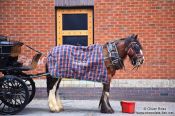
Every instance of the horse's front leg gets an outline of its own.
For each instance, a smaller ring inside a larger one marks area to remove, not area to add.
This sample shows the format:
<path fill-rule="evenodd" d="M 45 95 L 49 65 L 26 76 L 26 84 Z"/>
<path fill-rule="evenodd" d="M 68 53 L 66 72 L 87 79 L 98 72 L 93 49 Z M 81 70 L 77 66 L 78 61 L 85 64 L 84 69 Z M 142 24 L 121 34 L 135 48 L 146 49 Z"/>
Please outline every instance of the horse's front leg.
<path fill-rule="evenodd" d="M 59 112 L 63 110 L 63 108 L 59 95 L 57 95 L 57 90 L 61 81 L 61 78 L 59 79 L 54 78 L 50 76 L 48 76 L 47 79 L 47 85 L 48 99 L 48 104 L 51 112 Z"/>
<path fill-rule="evenodd" d="M 106 84 L 103 84 L 103 90 L 100 102 L 100 105 L 99 103 L 101 113 L 114 113 L 114 111 L 111 106 L 109 102 L 109 97 L 110 87 L 110 83 Z"/>

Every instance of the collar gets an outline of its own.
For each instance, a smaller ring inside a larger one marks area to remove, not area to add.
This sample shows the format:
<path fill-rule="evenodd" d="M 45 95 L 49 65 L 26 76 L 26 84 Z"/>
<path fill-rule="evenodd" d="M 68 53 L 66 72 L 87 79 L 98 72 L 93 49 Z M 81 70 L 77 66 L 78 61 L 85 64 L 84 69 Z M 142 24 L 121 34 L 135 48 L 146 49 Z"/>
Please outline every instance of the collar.
<path fill-rule="evenodd" d="M 108 56 L 105 57 L 105 60 L 110 60 L 110 63 L 111 64 L 107 65 L 107 67 L 111 67 L 111 65 L 113 69 L 116 70 L 122 69 L 124 65 L 123 62 L 123 61 L 120 56 L 118 52 L 117 46 L 116 46 L 115 42 L 107 42 L 109 43 L 105 44 L 108 52 Z"/>

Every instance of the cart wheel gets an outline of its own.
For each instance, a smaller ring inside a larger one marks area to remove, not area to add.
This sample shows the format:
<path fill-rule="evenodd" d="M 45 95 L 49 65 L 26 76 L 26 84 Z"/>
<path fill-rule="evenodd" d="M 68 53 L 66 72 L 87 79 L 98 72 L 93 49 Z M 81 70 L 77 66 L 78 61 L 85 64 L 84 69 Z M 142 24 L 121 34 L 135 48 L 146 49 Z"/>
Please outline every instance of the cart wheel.
<path fill-rule="evenodd" d="M 28 88 L 29 95 L 29 99 L 28 104 L 31 102 L 35 95 L 36 87 L 35 88 L 35 83 L 32 78 L 28 77 L 22 77 L 21 79 L 24 81 Z"/>
<path fill-rule="evenodd" d="M 0 82 L 1 82 L 0 87 L 1 92 L 0 93 L 0 114 L 15 114 L 19 112 L 24 109 L 28 102 L 29 98 L 29 94 L 28 89 L 25 83 L 20 79 L 15 76 L 11 75 L 5 75 Z"/>

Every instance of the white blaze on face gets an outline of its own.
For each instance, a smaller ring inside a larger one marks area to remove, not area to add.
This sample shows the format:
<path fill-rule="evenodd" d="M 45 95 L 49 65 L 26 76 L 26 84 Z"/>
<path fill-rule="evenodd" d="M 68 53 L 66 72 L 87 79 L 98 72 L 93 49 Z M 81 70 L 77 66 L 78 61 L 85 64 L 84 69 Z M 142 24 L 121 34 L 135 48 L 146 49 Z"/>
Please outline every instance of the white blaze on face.
<path fill-rule="evenodd" d="M 143 55 L 143 52 L 140 48 L 140 54 Z"/>
<path fill-rule="evenodd" d="M 144 57 L 143 52 L 140 48 L 140 53 L 143 57 L 143 63 L 144 61 Z"/>
<path fill-rule="evenodd" d="M 141 49 L 140 52 L 144 59 L 143 52 Z"/>

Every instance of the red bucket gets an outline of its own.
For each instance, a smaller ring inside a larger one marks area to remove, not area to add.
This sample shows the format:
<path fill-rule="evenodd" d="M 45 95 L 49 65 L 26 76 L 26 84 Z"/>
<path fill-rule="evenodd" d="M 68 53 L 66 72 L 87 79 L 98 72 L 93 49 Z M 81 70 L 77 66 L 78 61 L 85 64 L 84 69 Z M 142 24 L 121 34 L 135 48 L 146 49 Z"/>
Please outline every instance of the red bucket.
<path fill-rule="evenodd" d="M 125 113 L 135 113 L 135 102 L 127 101 L 121 101 L 122 112 Z"/>

